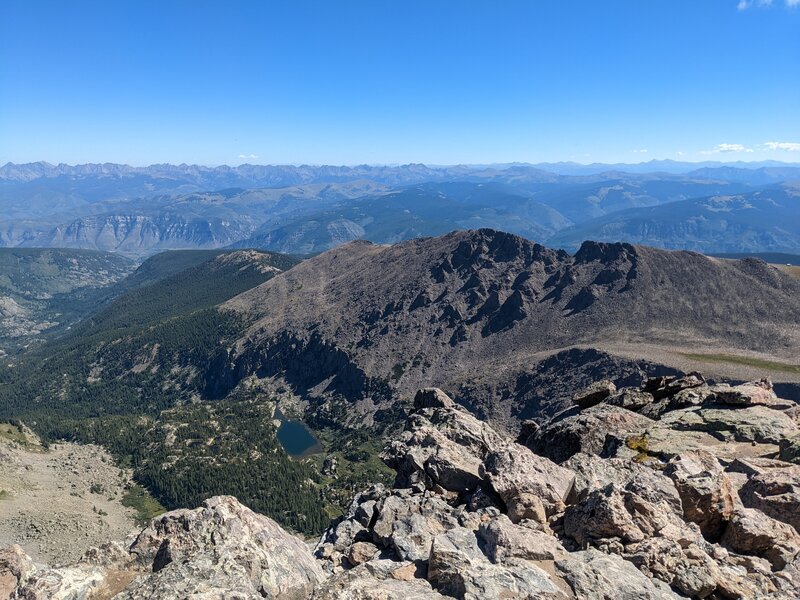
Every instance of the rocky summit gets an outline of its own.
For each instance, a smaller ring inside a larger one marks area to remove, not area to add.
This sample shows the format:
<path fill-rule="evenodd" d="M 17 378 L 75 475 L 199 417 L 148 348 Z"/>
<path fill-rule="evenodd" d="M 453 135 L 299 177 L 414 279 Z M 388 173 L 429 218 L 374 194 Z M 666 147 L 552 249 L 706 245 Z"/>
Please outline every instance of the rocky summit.
<path fill-rule="evenodd" d="M 645 379 L 640 386 L 621 388 L 602 380 L 574 396 L 574 405 L 541 424 L 525 422 L 516 440 L 492 428 L 435 387 L 418 391 L 403 432 L 388 444 L 381 457 L 396 472 L 393 486 L 373 485 L 357 494 L 346 513 L 334 521 L 317 542 L 307 543 L 228 496 L 211 497 L 198 509 L 173 511 L 156 518 L 137 537 L 90 550 L 77 563 L 52 567 L 36 564 L 16 545 L 0 551 L 0 599 L 237 599 L 503 599 L 597 599 L 750 598 L 784 600 L 800 596 L 800 470 L 797 450 L 800 433 L 798 405 L 778 398 L 767 379 L 732 386 L 712 384 L 696 373 Z"/>

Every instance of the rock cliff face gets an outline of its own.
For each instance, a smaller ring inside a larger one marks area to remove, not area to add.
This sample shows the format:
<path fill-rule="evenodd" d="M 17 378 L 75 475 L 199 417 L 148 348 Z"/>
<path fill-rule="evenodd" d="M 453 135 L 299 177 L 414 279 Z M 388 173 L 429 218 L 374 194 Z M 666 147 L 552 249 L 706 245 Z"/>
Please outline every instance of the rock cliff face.
<path fill-rule="evenodd" d="M 557 599 L 796 598 L 800 595 L 800 466 L 791 450 L 800 435 L 797 405 L 777 398 L 767 379 L 737 386 L 710 385 L 699 375 L 653 377 L 637 387 L 618 387 L 602 380 L 574 397 L 575 404 L 542 426 L 527 422 L 515 441 L 472 415 L 435 387 L 418 391 L 404 431 L 386 447 L 382 459 L 397 472 L 393 487 L 372 486 L 357 495 L 348 509 L 312 548 L 229 497 L 213 497 L 197 510 L 178 510 L 156 518 L 136 539 L 90 551 L 78 564 L 56 568 L 37 567 L 16 546 L 0 551 L 0 598 L 242 599 L 279 598 L 394 600 L 459 599 Z"/>

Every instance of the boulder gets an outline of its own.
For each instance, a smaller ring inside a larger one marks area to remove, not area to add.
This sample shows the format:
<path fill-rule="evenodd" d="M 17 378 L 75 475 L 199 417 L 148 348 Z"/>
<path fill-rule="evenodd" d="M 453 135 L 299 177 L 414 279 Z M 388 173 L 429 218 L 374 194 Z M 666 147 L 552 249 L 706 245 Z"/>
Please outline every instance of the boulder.
<path fill-rule="evenodd" d="M 527 445 L 532 451 L 560 463 L 579 452 L 601 455 L 606 447 L 607 437 L 622 438 L 635 434 L 639 434 L 654 423 L 651 419 L 620 407 L 601 404 L 576 413 L 567 412 L 557 416 L 550 422 L 542 427 L 531 439 Z"/>
<path fill-rule="evenodd" d="M 541 561 L 552 560 L 566 556 L 567 551 L 555 536 L 530 526 L 529 522 L 524 521 L 520 524 L 514 524 L 505 514 L 480 525 L 477 534 L 482 550 L 493 563 L 501 563 L 513 558 Z"/>
<path fill-rule="evenodd" d="M 624 388 L 609 396 L 605 401 L 607 404 L 627 409 L 635 412 L 639 411 L 654 401 L 654 397 L 651 393 L 633 388 Z"/>
<path fill-rule="evenodd" d="M 699 386 L 685 388 L 672 395 L 664 396 L 657 400 L 642 407 L 638 412 L 652 419 L 658 419 L 665 413 L 682 408 L 702 405 L 712 393 L 708 385 L 703 384 Z"/>
<path fill-rule="evenodd" d="M 734 509 L 734 493 L 729 478 L 715 457 L 707 451 L 697 451 L 681 454 L 672 459 L 664 471 L 673 481 L 681 499 L 684 517 L 689 521 L 696 523 L 707 538 L 715 540 L 720 537 Z"/>
<path fill-rule="evenodd" d="M 612 551 L 622 551 L 623 546 L 640 542 L 651 537 L 660 536 L 682 543 L 703 542 L 702 537 L 697 527 L 686 523 L 668 502 L 657 494 L 648 493 L 646 489 L 628 489 L 612 483 L 603 488 L 594 490 L 583 500 L 567 508 L 564 514 L 563 523 L 564 534 L 574 540 L 581 546 L 594 545 L 602 548 L 610 542 Z"/>
<path fill-rule="evenodd" d="M 411 563 L 376 560 L 337 574 L 328 579 L 314 590 L 310 600 L 446 600 L 446 597 L 435 591 L 424 578 L 416 578 L 412 575 L 417 568 Z"/>
<path fill-rule="evenodd" d="M 649 575 L 662 581 L 690 597 L 697 598 L 704 598 L 716 591 L 725 578 L 717 562 L 695 543 L 682 544 L 664 537 L 654 537 L 626 547 L 624 556 L 641 570 Z"/>
<path fill-rule="evenodd" d="M 482 467 L 482 472 L 495 492 L 505 503 L 508 515 L 512 522 L 529 519 L 544 523 L 549 517 L 562 511 L 574 481 L 574 474 L 546 458 L 534 454 L 525 447 L 518 444 L 510 444 L 488 455 Z"/>
<path fill-rule="evenodd" d="M 755 444 L 751 442 L 736 442 L 730 439 L 724 441 L 705 431 L 673 429 L 668 422 L 652 421 L 652 425 L 641 434 L 628 436 L 623 442 L 607 446 L 605 455 L 623 458 L 631 458 L 641 461 L 656 458 L 663 461 L 667 461 L 680 454 L 693 451 L 706 451 L 712 454 L 723 464 L 728 464 L 740 456 L 757 457 L 774 455 L 777 451 L 777 444 Z"/>
<path fill-rule="evenodd" d="M 757 510 L 746 508 L 739 508 L 733 514 L 721 540 L 724 545 L 736 552 L 764 557 L 777 570 L 783 569 L 786 565 L 793 561 L 800 551 L 800 536 L 794 528 L 786 524 L 771 518 Z"/>
<path fill-rule="evenodd" d="M 432 542 L 436 535 L 460 526 L 455 509 L 439 498 L 431 495 L 415 495 L 399 492 L 389 496 L 377 505 L 378 516 L 371 529 L 372 541 L 380 547 L 389 550 L 397 560 L 412 561 L 423 561 L 427 560 Z"/>
<path fill-rule="evenodd" d="M 654 502 L 665 501 L 676 514 L 682 514 L 681 499 L 673 482 L 659 471 L 649 466 L 647 462 L 639 462 L 627 459 L 617 458 L 604 459 L 594 455 L 579 453 L 572 457 L 562 465 L 575 473 L 575 482 L 570 501 L 575 502 L 583 500 L 593 490 L 603 488 L 612 483 L 617 484 L 619 487 L 633 491 Z"/>
<path fill-rule="evenodd" d="M 777 459 L 758 456 L 753 457 L 749 456 L 739 456 L 726 467 L 726 471 L 730 473 L 741 473 L 750 476 L 760 475 L 774 469 L 794 469 L 797 467 L 792 463 Z"/>
<path fill-rule="evenodd" d="M 155 581 L 142 581 L 118 598 L 139 598 L 146 588 L 171 588 L 176 597 L 189 596 L 205 589 L 221 590 L 231 594 L 288 598 L 304 596 L 324 578 L 322 570 L 305 543 L 285 531 L 274 521 L 243 506 L 234 497 L 218 496 L 205 500 L 200 508 L 193 510 L 180 510 L 169 512 L 155 519 L 137 537 L 130 550 L 138 563 L 152 570 Z"/>
<path fill-rule="evenodd" d="M 427 408 L 451 408 L 455 406 L 455 402 L 444 392 L 438 388 L 425 388 L 417 391 L 414 398 L 413 405 L 416 411 Z"/>
<path fill-rule="evenodd" d="M 759 510 L 773 518 L 793 526 L 796 530 L 800 531 L 800 466 L 793 466 L 786 468 L 776 468 L 765 470 L 761 473 L 751 477 L 741 489 L 739 494 L 745 506 Z"/>
<path fill-rule="evenodd" d="M 646 538 L 646 534 L 641 530 L 626 506 L 626 491 L 614 484 L 610 484 L 603 488 L 594 490 L 582 501 L 567 508 L 564 517 L 564 533 L 573 539 L 580 545 L 584 547 L 590 543 L 611 538 L 619 539 L 623 544 L 641 542 Z"/>
<path fill-rule="evenodd" d="M 616 555 L 608 555 L 592 549 L 572 553 L 566 558 L 556 561 L 556 571 L 569 585 L 576 597 L 597 600 L 676 600 L 680 597 L 671 591 L 668 585 L 649 578 L 631 563 Z"/>
<path fill-rule="evenodd" d="M 716 385 L 711 388 L 712 394 L 709 398 L 710 402 L 741 407 L 761 405 L 780 410 L 793 407 L 796 403 L 778 398 L 773 389 L 771 381 L 766 378 L 758 381 L 732 386 L 726 384 Z"/>
<path fill-rule="evenodd" d="M 348 551 L 347 557 L 350 564 L 356 566 L 368 562 L 377 555 L 380 551 L 374 544 L 359 541 L 352 544 Z"/>
<path fill-rule="evenodd" d="M 677 410 L 664 415 L 659 422 L 673 429 L 709 432 L 720 439 L 730 439 L 742 441 L 772 444 L 779 444 L 781 440 L 794 435 L 800 431 L 796 422 L 790 417 L 779 411 L 759 405 L 740 408 L 720 408 L 704 406 Z"/>
<path fill-rule="evenodd" d="M 0 600 L 10 600 L 14 595 L 18 586 L 23 583 L 34 573 L 35 569 L 32 559 L 28 556 L 20 546 L 16 544 L 5 548 L 0 548 Z"/>
<path fill-rule="evenodd" d="M 439 390 L 421 390 L 418 396 L 420 408 L 408 419 L 405 431 L 383 451 L 381 457 L 388 466 L 396 471 L 395 487 L 410 487 L 419 483 L 430 489 L 466 494 L 474 492 L 481 484 L 480 466 L 485 456 L 495 448 L 504 445 L 507 441 L 485 423 L 465 411 L 447 403 L 443 398 L 448 398 Z"/>
<path fill-rule="evenodd" d="M 602 380 L 593 383 L 574 395 L 572 399 L 574 404 L 583 409 L 599 404 L 601 402 L 617 391 L 616 385 L 611 380 Z"/>
<path fill-rule="evenodd" d="M 480 550 L 474 532 L 459 528 L 437 536 L 432 544 L 428 564 L 428 579 L 437 590 L 446 595 L 462 600 L 499 600 L 507 598 L 528 598 L 566 600 L 569 596 L 556 584 L 548 573 L 529 561 L 510 558 L 502 565 L 490 563 Z"/>
<path fill-rule="evenodd" d="M 62 568 L 38 570 L 30 576 L 24 584 L 20 586 L 15 595 L 10 596 L 16 600 L 89 599 L 105 587 L 107 576 L 106 570 L 100 567 L 81 565 L 72 565 Z M 115 597 L 130 600 L 136 599 L 142 596 L 126 595 L 127 590 L 121 595 Z M 170 600 L 177 597 L 161 593 L 158 599 Z M 255 596 L 249 596 L 246 600 L 255 600 Z"/>

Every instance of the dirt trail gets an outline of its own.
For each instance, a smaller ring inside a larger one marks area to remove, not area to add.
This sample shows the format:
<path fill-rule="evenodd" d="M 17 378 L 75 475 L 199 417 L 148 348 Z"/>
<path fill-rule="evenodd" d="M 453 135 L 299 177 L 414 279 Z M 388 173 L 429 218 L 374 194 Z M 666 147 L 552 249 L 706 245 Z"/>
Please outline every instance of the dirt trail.
<path fill-rule="evenodd" d="M 129 473 L 121 470 L 105 450 L 97 446 L 66 443 L 51 446 L 49 450 L 44 450 L 33 439 L 20 434 L 7 425 L 0 425 L 0 547 L 15 543 L 20 544 L 36 561 L 56 565 L 75 561 L 89 548 L 113 539 L 124 539 L 136 530 L 133 510 L 122 506 L 121 501 L 126 484 L 130 481 Z"/>

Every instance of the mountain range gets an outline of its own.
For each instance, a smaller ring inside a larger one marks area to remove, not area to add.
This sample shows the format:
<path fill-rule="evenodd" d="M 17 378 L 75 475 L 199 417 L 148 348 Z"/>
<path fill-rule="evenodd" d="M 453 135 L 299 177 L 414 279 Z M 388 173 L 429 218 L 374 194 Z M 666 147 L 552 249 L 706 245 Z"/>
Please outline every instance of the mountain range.
<path fill-rule="evenodd" d="M 139 168 L 114 164 L 69 166 L 40 163 L 0 166 L 0 244 L 9 247 L 60 247 L 114 251 L 138 260 L 166 249 L 244 247 L 303 254 L 322 251 L 355 238 L 388 243 L 465 228 L 487 227 L 511 231 L 541 243 L 573 250 L 585 239 L 636 241 L 666 248 L 694 249 L 709 252 L 797 252 L 798 227 L 793 200 L 800 167 L 791 164 L 651 163 L 640 165 L 593 165 L 577 172 L 568 165 L 504 165 L 437 167 L 410 165 L 395 167 L 262 166 L 216 167 L 157 165 Z M 728 201 L 725 210 L 706 210 L 718 197 L 745 198 L 743 202 Z M 776 210 L 763 210 L 752 220 L 752 203 L 767 205 L 775 201 Z"/>

